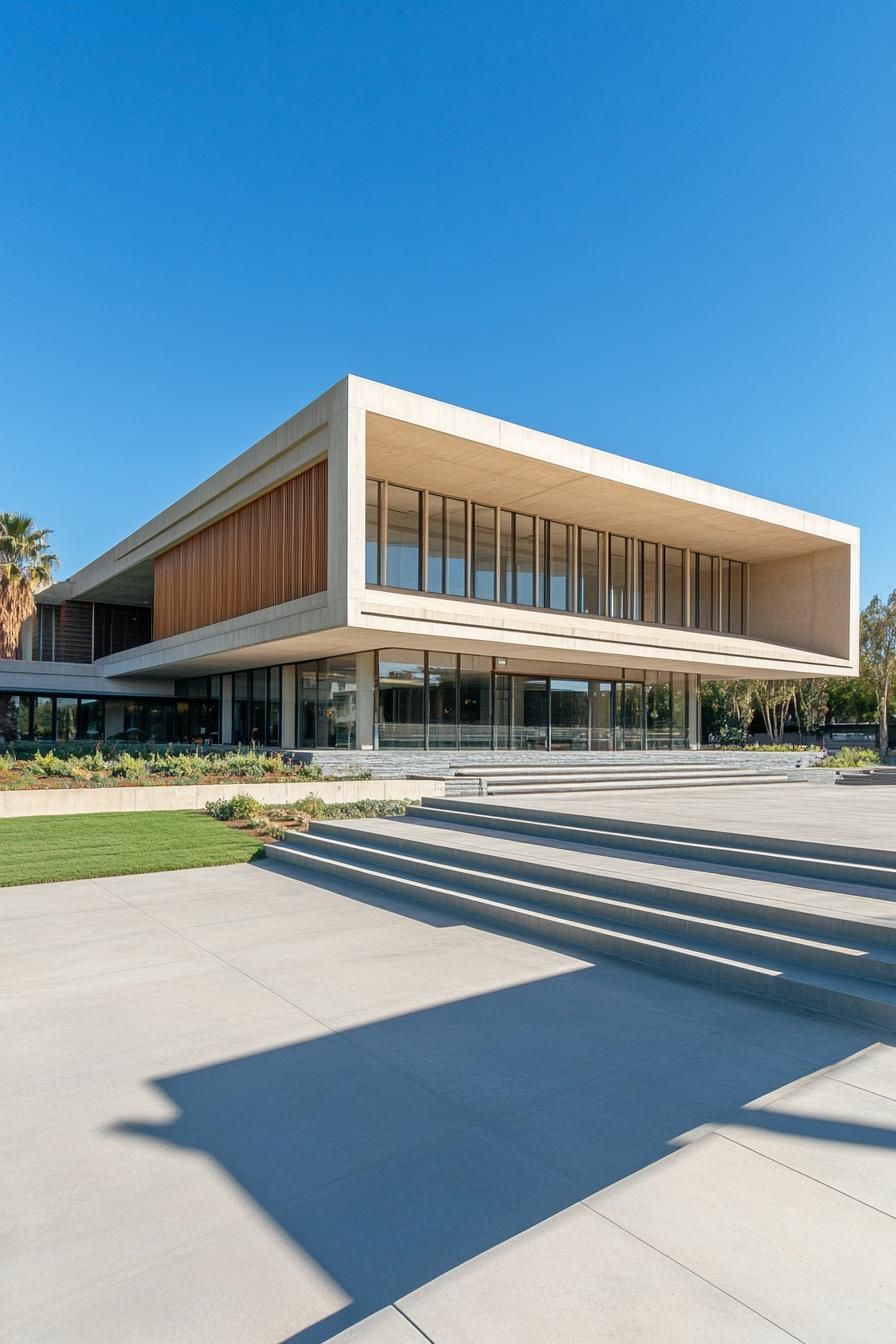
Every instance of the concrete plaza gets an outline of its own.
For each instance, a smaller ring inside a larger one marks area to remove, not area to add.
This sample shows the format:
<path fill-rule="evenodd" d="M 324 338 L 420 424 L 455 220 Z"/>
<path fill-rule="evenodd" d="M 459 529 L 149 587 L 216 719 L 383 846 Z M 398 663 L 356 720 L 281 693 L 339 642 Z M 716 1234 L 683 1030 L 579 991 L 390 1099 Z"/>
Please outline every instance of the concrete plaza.
<path fill-rule="evenodd" d="M 0 1285 L 1 1337 L 39 1344 L 187 1341 L 191 1344 L 308 1344 L 341 1336 L 349 1344 L 498 1344 L 522 1341 L 604 1342 L 877 1344 L 896 1335 L 892 1266 L 896 1261 L 896 1049 L 872 1029 L 776 1007 L 607 959 L 576 955 L 459 922 L 449 914 L 302 878 L 265 864 L 1 890 L 4 1241 Z"/>

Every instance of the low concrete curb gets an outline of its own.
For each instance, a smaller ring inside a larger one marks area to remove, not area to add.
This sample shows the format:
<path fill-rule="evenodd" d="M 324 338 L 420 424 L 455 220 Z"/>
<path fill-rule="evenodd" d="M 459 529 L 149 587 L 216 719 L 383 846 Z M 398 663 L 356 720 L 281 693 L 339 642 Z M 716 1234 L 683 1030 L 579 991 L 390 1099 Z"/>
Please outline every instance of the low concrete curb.
<path fill-rule="evenodd" d="M 248 781 L 214 785 L 143 786 L 85 789 L 0 790 L 0 819 L 31 816 L 203 809 L 206 802 L 246 794 L 266 804 L 296 803 L 313 793 L 326 802 L 354 802 L 367 799 L 380 800 L 405 798 L 417 803 L 425 796 L 444 796 L 445 780 L 408 780 L 374 779 L 363 781 L 307 781 L 300 783 L 263 783 Z"/>

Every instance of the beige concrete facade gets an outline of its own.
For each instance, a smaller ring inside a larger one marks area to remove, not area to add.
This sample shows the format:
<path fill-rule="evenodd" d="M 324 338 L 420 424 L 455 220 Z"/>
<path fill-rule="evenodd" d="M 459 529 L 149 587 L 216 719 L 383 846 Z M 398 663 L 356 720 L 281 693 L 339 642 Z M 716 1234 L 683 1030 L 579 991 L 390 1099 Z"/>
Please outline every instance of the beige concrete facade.
<path fill-rule="evenodd" d="M 621 675 L 623 670 L 686 672 L 721 677 L 797 677 L 858 674 L 859 533 L 851 526 L 351 375 L 70 579 L 43 594 L 40 601 L 151 602 L 153 558 L 325 455 L 329 462 L 327 591 L 113 655 L 82 671 L 118 694 L 149 682 L 170 687 L 174 678 L 392 648 L 488 654 L 505 659 L 507 671 L 549 667 L 557 675 Z M 365 481 L 368 476 L 585 527 L 725 557 L 749 565 L 748 633 L 737 635 L 366 585 L 364 557 Z M 27 664 L 30 685 L 59 674 L 52 665 Z M 7 664 L 0 672 L 0 689 L 27 669 Z"/>

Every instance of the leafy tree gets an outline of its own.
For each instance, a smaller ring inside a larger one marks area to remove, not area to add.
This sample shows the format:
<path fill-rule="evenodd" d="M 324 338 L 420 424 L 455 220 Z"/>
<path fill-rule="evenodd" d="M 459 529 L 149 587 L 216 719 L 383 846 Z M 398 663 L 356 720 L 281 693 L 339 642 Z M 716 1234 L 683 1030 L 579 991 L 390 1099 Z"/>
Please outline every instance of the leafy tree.
<path fill-rule="evenodd" d="M 797 713 L 802 731 L 810 735 L 818 735 L 823 729 L 827 719 L 829 704 L 829 681 L 825 679 L 811 679 L 799 682 L 796 699 Z"/>
<path fill-rule="evenodd" d="M 34 593 L 50 583 L 59 561 L 48 544 L 49 530 L 37 528 L 32 517 L 3 511 L 0 515 L 0 658 L 10 659 L 16 657 L 22 624 L 35 610 Z"/>
<path fill-rule="evenodd" d="M 879 747 L 881 754 L 887 753 L 889 747 L 888 732 L 888 710 L 890 693 L 896 679 L 896 589 L 884 603 L 876 594 L 864 609 L 861 616 L 860 645 L 862 671 L 875 695 L 879 735 Z"/>
<path fill-rule="evenodd" d="M 782 680 L 758 680 L 752 683 L 754 696 L 767 733 L 772 742 L 782 741 L 788 713 L 795 702 L 798 684 L 794 681 Z"/>
<path fill-rule="evenodd" d="M 832 678 L 828 685 L 828 696 L 831 721 L 838 723 L 844 723 L 874 721 L 877 713 L 877 702 L 875 694 L 865 675 L 853 678 Z"/>
<path fill-rule="evenodd" d="M 754 711 L 752 689 L 753 683 L 746 680 L 730 681 L 703 681 L 701 693 L 702 727 L 705 740 L 716 739 L 722 746 L 745 746 Z"/>

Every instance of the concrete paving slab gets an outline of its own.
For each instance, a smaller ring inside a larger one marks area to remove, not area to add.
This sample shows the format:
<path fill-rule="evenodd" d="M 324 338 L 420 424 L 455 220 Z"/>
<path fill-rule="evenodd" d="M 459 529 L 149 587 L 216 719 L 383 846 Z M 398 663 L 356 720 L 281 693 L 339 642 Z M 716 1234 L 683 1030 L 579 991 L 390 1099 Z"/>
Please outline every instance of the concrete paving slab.
<path fill-rule="evenodd" d="M 75 1344 L 184 1340 L 192 1344 L 314 1344 L 350 1330 L 350 1344 L 449 1344 L 465 1338 L 583 1340 L 596 1310 L 606 1340 L 640 1344 L 646 1338 L 774 1341 L 795 1320 L 815 1326 L 806 1299 L 830 1281 L 886 1333 L 893 1325 L 875 1258 L 892 1252 L 868 1218 L 894 1223 L 860 1201 L 873 1180 L 882 1192 L 880 1140 L 896 1093 L 896 1051 L 881 1046 L 846 1060 L 877 1039 L 871 1032 L 656 974 L 429 916 L 403 903 L 296 881 L 263 864 L 240 868 L 114 880 L 106 938 L 95 906 L 84 906 L 83 937 L 69 940 L 76 890 L 40 906 L 48 943 L 32 940 L 29 973 L 0 994 L 0 1088 L 4 1097 L 0 1168 L 6 1175 L 0 1328 L 3 1339 Z M 630 1189 L 634 1179 L 652 1192 L 626 1213 L 646 1226 L 629 1233 L 583 1206 Z M 781 1217 L 786 1248 L 803 1259 L 776 1277 L 762 1257 Z M 831 1156 L 831 1137 L 780 1128 L 801 1116 L 842 1127 L 844 1154 Z M 218 896 L 229 918 L 200 927 L 191 918 Z M 769 1169 L 836 1202 L 792 1196 Z M 7 892 L 19 913 L 53 889 Z M 767 1141 L 789 1144 L 785 1165 L 756 1150 Z M 132 922 L 124 955 L 113 932 L 121 912 Z M 742 1155 L 722 1169 L 709 1142 Z M 756 1278 L 741 1282 L 744 1244 Z M 62 943 L 52 937 L 58 912 L 67 931 Z M 668 1176 L 683 1159 L 691 1161 L 680 1182 Z"/>
<path fill-rule="evenodd" d="M 592 968 L 570 975 L 545 978 L 505 988 L 500 994 L 468 995 L 430 1010 L 356 1028 L 354 1036 L 364 1047 L 432 1089 L 481 1115 L 496 1115 L 532 1099 L 574 1086 L 583 1080 L 634 1067 L 641 1060 L 667 1054 L 706 1034 L 702 1024 L 682 1022 L 646 1006 L 629 1005 L 624 1014 L 614 1013 L 599 996 L 599 972 Z M 608 1013 L 613 1015 L 614 1030 L 607 1032 Z"/>
<path fill-rule="evenodd" d="M 857 1087 L 896 1101 L 896 1049 L 891 1045 L 880 1043 L 830 1068 L 830 1076 Z"/>
<path fill-rule="evenodd" d="M 391 1306 L 370 1316 L 364 1320 L 332 1337 L 341 1344 L 419 1344 L 427 1338 L 395 1307 Z"/>
<path fill-rule="evenodd" d="M 766 835 L 789 839 L 795 836 L 807 840 L 896 851 L 896 798 L 887 792 L 847 788 L 821 789 L 789 785 L 767 788 L 684 788 L 660 792 L 542 795 L 513 797 L 512 806 L 538 810 L 562 810 L 572 815 L 612 817 L 735 832 L 747 835 Z"/>
<path fill-rule="evenodd" d="M 275 1210 L 280 1225 L 350 1294 L 353 1305 L 345 1326 L 403 1297 L 415 1289 L 575 1203 L 576 1186 L 505 1138 L 481 1125 L 446 1142 L 416 1149 Z"/>
<path fill-rule="evenodd" d="M 492 936 L 463 924 L 436 930 L 424 922 L 417 926 L 390 921 L 378 927 L 314 933 L 298 940 L 293 932 L 270 925 L 264 944 L 239 951 L 237 930 L 228 925 L 226 954 L 222 949 L 217 925 L 203 936 L 230 964 L 257 978 L 333 1029 L 344 1029 L 454 1001 L 483 992 L 491 992 L 545 976 L 552 955 L 546 950 L 531 951 L 528 964 L 516 947 L 504 955 Z M 559 966 L 562 971 L 575 966 L 569 958 Z"/>
<path fill-rule="evenodd" d="M 105 890 L 94 880 L 79 880 L 57 883 L 31 884 L 0 888 L 0 921 L 28 918 L 48 914 L 98 908 L 115 909 L 116 903 L 114 896 Z"/>
<path fill-rule="evenodd" d="M 896 1218 L 896 1102 L 824 1075 L 809 1081 L 764 1104 L 756 1102 L 744 1107 L 732 1121 L 718 1128 L 726 1138 Z"/>
<path fill-rule="evenodd" d="M 464 1265 L 403 1299 L 400 1305 L 414 1323 L 439 1344 L 515 1344 L 523 1340 L 557 1344 L 625 1344 L 661 1340 L 665 1344 L 784 1344 L 792 1337 L 685 1268 L 579 1204 Z"/>
<path fill-rule="evenodd" d="M 193 965 L 201 958 L 207 959 L 208 955 L 149 920 L 140 932 L 117 933 L 118 911 L 110 917 L 110 929 L 104 936 L 98 935 L 82 942 L 19 953 L 5 959 L 2 974 L 5 986 L 12 991 L 65 985 L 101 974 L 130 972 L 161 964 L 186 963 Z"/>
<path fill-rule="evenodd" d="M 13 1320 L 7 1315 L 8 1338 L 39 1344 L 174 1344 L 248 1344 L 255 1341 L 278 1344 L 332 1319 L 337 1321 L 350 1299 L 342 1287 L 316 1262 L 270 1222 L 245 1209 L 211 1234 L 195 1239 L 186 1228 L 183 1243 L 163 1255 L 151 1257 L 128 1272 L 111 1276 L 81 1291 L 60 1295 L 55 1306 Z"/>
<path fill-rule="evenodd" d="M 494 1124 L 520 1144 L 587 1185 L 606 1186 L 669 1154 L 696 1129 L 721 1126 L 728 1118 L 736 1120 L 745 1104 L 794 1080 L 794 1059 L 769 1048 L 751 1046 L 720 1033 L 681 1043 L 658 1056 L 636 1061 L 495 1117 Z"/>
<path fill-rule="evenodd" d="M 585 1201 L 590 1207 L 800 1339 L 817 1344 L 877 1344 L 896 1336 L 896 1295 L 891 1291 L 892 1267 L 896 1260 L 896 1221 L 819 1182 L 713 1133 L 686 1148 Z"/>

